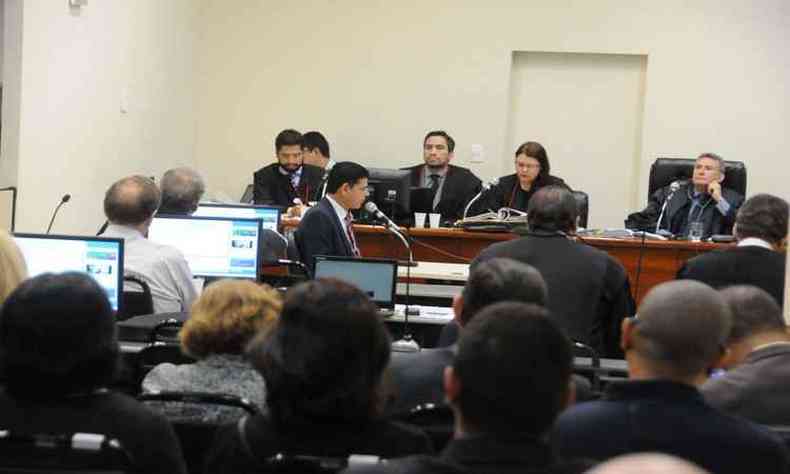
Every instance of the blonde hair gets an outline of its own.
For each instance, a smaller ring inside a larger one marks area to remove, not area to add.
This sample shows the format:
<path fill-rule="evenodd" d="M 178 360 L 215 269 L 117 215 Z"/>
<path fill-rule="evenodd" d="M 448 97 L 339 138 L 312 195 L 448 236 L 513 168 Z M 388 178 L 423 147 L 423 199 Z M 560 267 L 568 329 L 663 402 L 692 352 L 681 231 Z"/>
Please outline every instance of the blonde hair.
<path fill-rule="evenodd" d="M 180 333 L 182 349 L 187 355 L 200 359 L 212 354 L 239 354 L 243 352 L 248 342 L 260 331 L 268 330 L 277 319 L 282 307 L 282 302 L 278 293 L 267 285 L 259 285 L 249 281 L 233 280 L 221 280 L 206 287 L 197 301 L 193 304 L 190 316 Z"/>
<path fill-rule="evenodd" d="M 0 304 L 2 304 L 8 296 L 27 276 L 27 268 L 23 257 L 12 236 L 4 231 L 0 230 Z"/>

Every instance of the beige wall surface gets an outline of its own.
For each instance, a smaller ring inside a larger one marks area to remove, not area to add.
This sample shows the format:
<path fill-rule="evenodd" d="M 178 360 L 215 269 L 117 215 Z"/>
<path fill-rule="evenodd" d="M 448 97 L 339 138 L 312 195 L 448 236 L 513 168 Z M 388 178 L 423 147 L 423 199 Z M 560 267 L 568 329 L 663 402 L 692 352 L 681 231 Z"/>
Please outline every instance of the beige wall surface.
<path fill-rule="evenodd" d="M 36 0 L 20 2 L 13 0 L 21 9 L 21 62 L 9 70 L 9 57 L 4 72 L 9 94 L 18 96 L 18 144 L 14 151 L 3 145 L 3 162 L 17 162 L 16 181 L 19 188 L 18 231 L 44 231 L 53 209 L 64 194 L 71 193 L 71 201 L 62 208 L 52 232 L 93 234 L 103 221 L 102 198 L 107 186 L 119 177 L 133 173 L 156 175 L 175 164 L 194 164 L 193 47 L 195 43 L 193 0 L 91 1 L 80 9 L 70 9 L 66 1 Z"/>
<path fill-rule="evenodd" d="M 513 155 L 507 135 L 512 52 L 634 54 L 647 56 L 643 122 L 636 183 L 601 179 L 607 167 L 586 170 L 583 157 L 556 147 L 547 151 L 558 169 L 580 168 L 591 174 L 589 181 L 574 178 L 572 185 L 590 192 L 592 203 L 603 202 L 610 191 L 631 196 L 619 209 L 622 215 L 644 205 L 649 164 L 657 155 L 686 157 L 710 150 L 749 163 L 749 192 L 768 191 L 790 198 L 786 150 L 790 149 L 790 96 L 785 86 L 790 80 L 790 3 L 785 0 L 665 1 L 596 0 L 470 1 L 431 0 L 417 1 L 324 0 L 283 2 L 205 0 L 200 3 L 197 54 L 196 159 L 212 184 L 232 197 L 239 195 L 255 170 L 273 160 L 273 138 L 282 128 L 320 129 L 329 137 L 335 157 L 381 167 L 397 167 L 420 161 L 420 139 L 429 129 L 444 128 L 459 142 L 455 162 L 472 168 L 481 178 L 490 179 L 504 173 Z M 483 145 L 486 163 L 470 165 L 471 144 Z M 524 128 L 514 140 L 542 140 L 540 133 Z M 583 129 L 567 129 L 568 143 L 585 135 Z M 533 111 L 538 116 L 575 111 L 544 108 Z"/>

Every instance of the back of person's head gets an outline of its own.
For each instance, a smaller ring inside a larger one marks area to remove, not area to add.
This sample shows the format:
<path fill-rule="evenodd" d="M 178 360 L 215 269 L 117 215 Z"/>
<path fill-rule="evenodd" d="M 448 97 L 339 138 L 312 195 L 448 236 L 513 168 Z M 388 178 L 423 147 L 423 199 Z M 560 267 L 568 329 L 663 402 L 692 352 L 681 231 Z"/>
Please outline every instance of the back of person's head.
<path fill-rule="evenodd" d="M 460 388 L 456 397 L 451 402 L 461 414 L 465 431 L 505 434 L 518 432 L 540 436 L 549 428 L 568 400 L 572 370 L 572 353 L 570 341 L 556 324 L 549 319 L 547 310 L 536 305 L 513 302 L 501 302 L 483 308 L 466 327 L 461 336 L 450 379 L 457 378 Z M 447 390 L 448 397 L 453 397 L 452 390 Z"/>
<path fill-rule="evenodd" d="M 545 306 L 547 298 L 547 287 L 539 271 L 528 264 L 507 258 L 496 258 L 479 263 L 470 273 L 461 295 L 462 306 L 458 321 L 463 325 L 467 324 L 482 308 L 494 303 L 508 300 Z"/>
<path fill-rule="evenodd" d="M 199 202 L 205 191 L 205 184 L 203 179 L 199 173 L 191 168 L 185 167 L 181 167 L 168 170 L 164 174 L 161 180 L 161 204 L 159 208 L 159 212 L 168 214 L 183 215 L 192 214 L 197 208 Z"/>
<path fill-rule="evenodd" d="M 563 187 L 555 186 L 546 186 L 537 191 L 529 200 L 527 217 L 529 228 L 534 231 L 541 231 L 570 233 L 576 230 L 577 210 L 576 201 L 571 191 Z"/>
<path fill-rule="evenodd" d="M 11 395 L 21 399 L 40 399 L 55 398 L 70 394 L 89 392 L 110 382 L 115 375 L 119 354 L 113 312 L 105 292 L 91 277 L 81 273 L 69 272 L 61 274 L 46 273 L 24 281 L 7 299 L 0 313 L 0 364 L 6 380 L 6 388 Z"/>
<path fill-rule="evenodd" d="M 348 184 L 353 187 L 360 179 L 369 177 L 368 170 L 363 166 L 354 162 L 346 161 L 336 163 L 329 173 L 327 181 L 327 192 L 333 194 L 337 192 L 344 184 Z"/>
<path fill-rule="evenodd" d="M 248 349 L 248 356 L 265 380 L 267 404 L 274 421 L 283 429 L 300 424 L 332 419 L 348 422 L 365 422 L 378 414 L 382 406 L 382 375 L 389 361 L 390 351 L 390 339 L 383 322 L 379 319 L 376 307 L 362 291 L 351 285 L 336 279 L 318 279 L 293 286 L 286 295 L 281 315 L 272 330 L 255 338 Z"/>
<path fill-rule="evenodd" d="M 285 129 L 279 133 L 276 137 L 275 142 L 275 148 L 276 152 L 280 152 L 284 146 L 291 146 L 298 145 L 300 148 L 303 147 L 303 135 L 296 130 L 292 129 Z"/>
<path fill-rule="evenodd" d="M 190 316 L 179 335 L 183 351 L 194 358 L 201 359 L 213 354 L 242 354 L 250 340 L 258 333 L 271 328 L 282 307 L 281 299 L 278 293 L 270 287 L 243 280 L 221 280 L 208 285 L 191 308 Z"/>
<path fill-rule="evenodd" d="M 0 307 L 12 291 L 26 278 L 27 274 L 26 264 L 23 256 L 12 236 L 0 229 Z"/>
<path fill-rule="evenodd" d="M 781 308 L 774 298 L 765 291 L 757 287 L 748 285 L 736 285 L 719 291 L 732 312 L 732 324 L 729 334 L 728 343 L 737 342 L 758 334 L 775 333 L 785 334 L 786 327 Z"/>
<path fill-rule="evenodd" d="M 656 377 L 685 379 L 703 374 L 716 363 L 723 354 L 724 346 L 732 324 L 732 313 L 720 293 L 705 284 L 690 280 L 678 280 L 661 284 L 655 287 L 645 296 L 638 310 L 638 318 L 631 321 L 634 333 L 631 347 L 625 347 L 626 351 L 633 350 L 646 362 Z"/>
<path fill-rule="evenodd" d="M 747 199 L 738 211 L 734 227 L 734 232 L 738 239 L 742 240 L 750 237 L 759 238 L 777 246 L 788 236 L 788 202 L 781 198 L 768 194 L 758 194 Z"/>
<path fill-rule="evenodd" d="M 632 474 L 636 473 L 643 474 L 710 474 L 709 472 L 686 460 L 670 455 L 659 453 L 637 453 L 618 456 L 600 464 L 586 473 L 589 474 Z"/>
<path fill-rule="evenodd" d="M 330 151 L 329 144 L 324 135 L 317 131 L 308 131 L 303 136 L 303 143 L 302 148 L 311 151 L 317 149 L 323 157 L 330 158 Z"/>
<path fill-rule="evenodd" d="M 104 211 L 106 216 L 111 223 L 121 225 L 139 225 L 151 218 L 161 204 L 161 193 L 156 184 L 150 179 L 143 176 L 136 175 L 123 178 L 112 184 L 105 194 L 104 203 Z"/>

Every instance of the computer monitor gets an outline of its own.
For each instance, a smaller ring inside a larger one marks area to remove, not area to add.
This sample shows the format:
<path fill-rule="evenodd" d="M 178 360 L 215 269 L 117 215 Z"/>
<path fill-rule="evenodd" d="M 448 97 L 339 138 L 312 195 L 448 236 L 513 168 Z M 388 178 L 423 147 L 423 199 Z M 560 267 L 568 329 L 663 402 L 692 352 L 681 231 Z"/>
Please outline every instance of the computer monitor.
<path fill-rule="evenodd" d="M 338 278 L 354 285 L 362 290 L 380 309 L 394 309 L 397 277 L 397 261 L 385 259 L 363 259 L 350 257 L 316 256 L 314 278 Z"/>
<path fill-rule="evenodd" d="M 261 219 L 261 228 L 279 232 L 282 208 L 275 206 L 253 205 L 237 204 L 215 203 L 199 203 L 197 210 L 193 214 L 193 216 L 204 217 L 222 217 L 245 218 L 254 218 Z"/>
<path fill-rule="evenodd" d="M 368 200 L 374 202 L 380 210 L 394 219 L 408 218 L 410 212 L 411 170 L 386 169 L 378 168 L 368 168 L 369 175 L 368 182 L 369 195 Z"/>
<path fill-rule="evenodd" d="M 258 279 L 260 275 L 260 219 L 216 217 L 173 216 L 159 216 L 154 218 L 149 229 L 148 239 L 154 242 L 175 247 L 183 253 L 194 276 L 208 278 L 231 278 Z"/>
<path fill-rule="evenodd" d="M 112 307 L 116 312 L 120 311 L 122 301 L 124 266 L 124 240 L 115 238 L 15 233 L 13 238 L 24 256 L 29 276 L 34 276 L 48 272 L 59 273 L 69 271 L 81 272 L 90 275 L 105 291 Z"/>

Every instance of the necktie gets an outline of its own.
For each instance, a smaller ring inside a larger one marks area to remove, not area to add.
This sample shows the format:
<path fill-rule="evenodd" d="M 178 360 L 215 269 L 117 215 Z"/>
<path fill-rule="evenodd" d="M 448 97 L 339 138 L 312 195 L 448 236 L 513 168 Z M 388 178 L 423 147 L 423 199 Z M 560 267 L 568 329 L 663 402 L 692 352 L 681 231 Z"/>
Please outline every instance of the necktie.
<path fill-rule="evenodd" d="M 361 255 L 356 242 L 355 237 L 353 230 L 352 224 L 353 218 L 350 212 L 346 214 L 345 221 L 346 230 L 348 238 L 352 248 L 353 255 L 357 257 Z"/>
<path fill-rule="evenodd" d="M 290 172 L 289 177 L 293 190 L 298 194 L 298 190 L 299 180 L 300 176 L 296 173 L 291 173 Z"/>
<path fill-rule="evenodd" d="M 432 174 L 428 176 L 431 181 L 430 187 L 431 193 L 431 203 L 432 209 L 435 209 L 438 203 L 437 200 L 437 192 L 439 188 L 440 182 L 440 175 L 436 174 Z"/>

